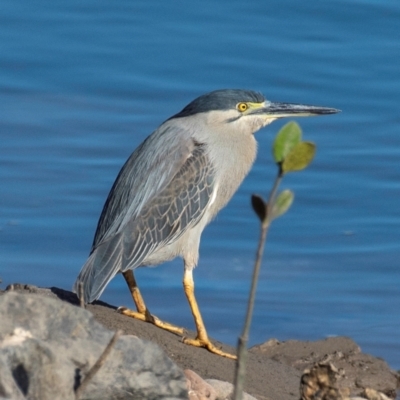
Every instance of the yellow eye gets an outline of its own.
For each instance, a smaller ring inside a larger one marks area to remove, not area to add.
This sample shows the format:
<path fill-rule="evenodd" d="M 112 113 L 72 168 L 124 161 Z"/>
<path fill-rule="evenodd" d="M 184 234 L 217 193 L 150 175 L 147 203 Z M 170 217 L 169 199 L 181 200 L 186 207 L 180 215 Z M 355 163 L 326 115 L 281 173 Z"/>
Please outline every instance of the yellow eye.
<path fill-rule="evenodd" d="M 238 111 L 243 112 L 247 110 L 248 109 L 248 105 L 245 103 L 239 103 L 237 106 Z"/>

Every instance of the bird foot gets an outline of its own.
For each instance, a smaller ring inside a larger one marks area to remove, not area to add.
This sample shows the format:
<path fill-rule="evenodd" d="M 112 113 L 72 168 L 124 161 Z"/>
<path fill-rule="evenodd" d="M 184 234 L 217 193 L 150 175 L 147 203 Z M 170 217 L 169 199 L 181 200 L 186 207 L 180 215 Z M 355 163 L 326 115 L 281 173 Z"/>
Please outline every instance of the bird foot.
<path fill-rule="evenodd" d="M 208 338 L 204 339 L 198 339 L 200 338 L 192 339 L 188 338 L 184 338 L 182 339 L 183 343 L 197 347 L 201 347 L 205 348 L 212 353 L 213 353 L 220 356 L 235 360 L 237 359 L 236 355 L 233 355 L 229 353 L 227 353 L 221 350 L 212 344 L 212 343 Z"/>
<path fill-rule="evenodd" d="M 157 317 L 153 315 L 146 309 L 144 313 L 139 312 L 131 310 L 125 307 L 118 307 L 117 312 L 126 316 L 150 323 L 158 327 L 182 336 L 186 332 L 184 328 L 178 327 L 167 322 L 162 321 Z"/>

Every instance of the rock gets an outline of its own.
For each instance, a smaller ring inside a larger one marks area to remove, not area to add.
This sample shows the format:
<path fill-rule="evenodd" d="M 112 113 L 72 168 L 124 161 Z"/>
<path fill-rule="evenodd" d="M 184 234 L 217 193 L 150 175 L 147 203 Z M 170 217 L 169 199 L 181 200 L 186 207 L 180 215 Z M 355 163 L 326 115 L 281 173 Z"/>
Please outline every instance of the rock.
<path fill-rule="evenodd" d="M 231 400 L 233 397 L 234 386 L 231 383 L 223 381 L 212 379 L 207 379 L 206 382 L 212 386 L 215 390 L 217 394 L 216 400 Z M 243 393 L 243 400 L 257 400 L 256 398 L 246 393 Z"/>
<path fill-rule="evenodd" d="M 6 336 L 0 346 L 0 356 L 3 362 L 0 374 L 1 378 L 0 385 L 6 388 L 2 395 L 15 399 L 23 399 L 27 397 L 35 399 L 55 399 L 59 398 L 68 399 L 74 399 L 73 387 L 74 383 L 74 373 L 64 376 L 66 371 L 61 368 L 63 361 L 56 352 L 51 349 L 51 346 L 43 341 L 33 338 L 30 332 L 19 328 L 15 328 L 13 333 Z M 65 384 L 59 384 L 59 382 L 65 382 Z"/>
<path fill-rule="evenodd" d="M 370 388 L 366 388 L 363 393 L 364 397 L 369 400 L 391 400 L 383 393 L 382 393 Z"/>
<path fill-rule="evenodd" d="M 361 396 L 350 397 L 350 388 L 338 389 L 337 384 L 337 378 L 343 378 L 343 371 L 339 371 L 332 363 L 317 363 L 310 369 L 305 370 L 301 378 L 300 390 L 301 398 L 300 400 L 392 400 L 383 393 L 370 388 L 364 389 Z"/>
<path fill-rule="evenodd" d="M 189 396 L 189 400 L 217 400 L 217 393 L 213 387 L 192 370 L 186 369 L 184 372 L 187 379 L 188 392 Z"/>
<path fill-rule="evenodd" d="M 34 400 L 75 399 L 75 391 L 103 352 L 114 334 L 100 325 L 89 312 L 61 301 L 37 295 L 8 292 L 0 297 L 0 397 L 16 400 L 28 398 Z M 83 391 L 80 399 L 150 399 L 159 400 L 187 399 L 186 381 L 182 371 L 155 345 L 132 336 L 120 336 L 102 366 Z"/>
<path fill-rule="evenodd" d="M 340 372 L 331 364 L 324 364 L 320 363 L 315 365 L 310 369 L 305 370 L 301 378 L 300 387 L 301 400 L 344 400 L 348 398 L 349 394 L 349 390 L 339 390 L 336 385 L 336 380 Z"/>
<path fill-rule="evenodd" d="M 391 370 L 385 361 L 362 352 L 358 345 L 352 339 L 345 337 L 334 337 L 313 342 L 303 342 L 291 340 L 286 342 L 280 342 L 275 340 L 271 340 L 263 344 L 252 347 L 249 352 L 262 354 L 276 361 L 293 367 L 299 370 L 310 369 L 319 364 L 323 364 L 332 363 L 340 373 L 340 378 L 337 382 L 337 389 L 342 389 L 349 390 L 351 395 L 363 397 L 363 391 L 367 388 L 373 388 L 378 391 L 393 399 L 396 397 L 396 391 L 400 376 L 396 372 Z"/>

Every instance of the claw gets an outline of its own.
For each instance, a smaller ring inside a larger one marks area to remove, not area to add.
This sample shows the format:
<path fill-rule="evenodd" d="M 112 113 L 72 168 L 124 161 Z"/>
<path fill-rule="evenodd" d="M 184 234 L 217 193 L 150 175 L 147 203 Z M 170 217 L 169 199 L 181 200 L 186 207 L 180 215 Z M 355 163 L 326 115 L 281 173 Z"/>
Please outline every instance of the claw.
<path fill-rule="evenodd" d="M 197 347 L 201 347 L 205 348 L 212 353 L 216 354 L 217 355 L 236 360 L 237 359 L 236 355 L 233 355 L 225 352 L 213 345 L 213 344 L 208 338 L 206 339 L 200 339 L 198 338 L 194 339 L 186 338 L 182 338 L 183 342 L 186 344 L 191 345 Z"/>
<path fill-rule="evenodd" d="M 184 329 L 171 324 L 167 322 L 162 321 L 155 316 L 150 313 L 147 309 L 143 314 L 136 311 L 131 310 L 125 307 L 119 307 L 116 311 L 124 315 L 144 321 L 152 324 L 158 327 L 179 335 L 183 335 L 185 331 Z"/>

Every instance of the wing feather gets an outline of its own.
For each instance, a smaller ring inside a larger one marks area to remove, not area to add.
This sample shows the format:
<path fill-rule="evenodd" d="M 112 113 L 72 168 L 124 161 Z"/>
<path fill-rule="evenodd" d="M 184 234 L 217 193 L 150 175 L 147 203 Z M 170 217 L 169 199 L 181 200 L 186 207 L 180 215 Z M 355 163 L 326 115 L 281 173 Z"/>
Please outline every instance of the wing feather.
<path fill-rule="evenodd" d="M 121 171 L 107 200 L 99 221 L 90 257 L 83 267 L 75 285 L 77 291 L 79 281 L 83 281 L 85 302 L 91 302 L 100 296 L 105 287 L 115 274 L 146 264 L 146 260 L 162 247 L 173 243 L 189 229 L 197 224 L 204 214 L 210 201 L 214 186 L 214 172 L 207 155 L 206 145 L 197 143 L 191 139 L 185 141 L 175 153 L 171 145 L 166 150 L 166 156 L 170 156 L 170 161 L 163 160 L 156 173 L 154 165 L 161 159 L 157 156 L 151 165 L 148 176 L 144 178 L 143 167 L 139 165 L 143 157 L 141 152 L 134 152 Z M 146 152 L 149 145 L 146 140 L 140 148 Z M 137 182 L 138 177 L 146 182 Z M 148 193 L 138 193 L 146 189 Z M 137 174 L 136 180 L 131 178 Z M 134 187 L 129 187 L 128 182 Z"/>
<path fill-rule="evenodd" d="M 97 227 L 92 247 L 92 251 L 103 241 L 121 231 L 129 221 L 141 213 L 142 209 L 153 197 L 157 197 L 176 175 L 182 167 L 194 149 L 194 140 L 184 131 L 178 130 L 167 122 L 146 139 L 130 156 L 122 168 L 116 179 L 104 205 Z"/>

